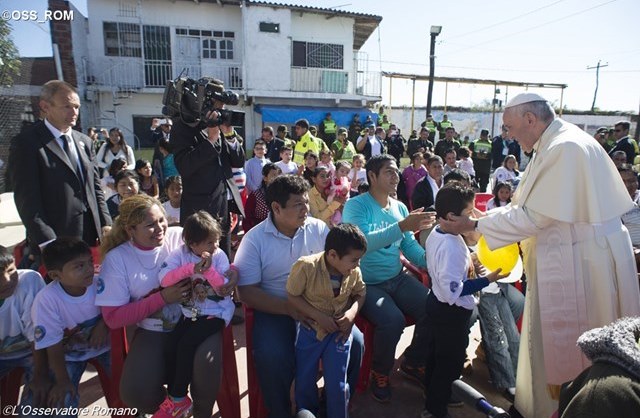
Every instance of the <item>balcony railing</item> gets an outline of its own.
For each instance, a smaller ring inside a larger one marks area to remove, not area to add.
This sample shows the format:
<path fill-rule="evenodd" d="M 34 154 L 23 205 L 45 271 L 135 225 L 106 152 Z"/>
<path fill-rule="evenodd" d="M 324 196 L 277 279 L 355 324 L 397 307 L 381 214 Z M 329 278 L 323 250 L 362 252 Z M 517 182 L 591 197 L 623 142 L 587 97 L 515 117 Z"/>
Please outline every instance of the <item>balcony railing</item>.
<path fill-rule="evenodd" d="M 243 85 L 242 74 L 242 67 L 238 64 L 231 64 L 181 65 L 181 63 L 167 60 L 146 60 L 135 58 L 104 58 L 85 62 L 85 80 L 88 84 L 107 87 L 116 91 L 138 91 L 144 88 L 163 88 L 168 80 L 175 78 L 182 73 L 196 79 L 205 76 L 217 78 L 223 81 L 226 88 L 235 89 L 242 89 Z"/>
<path fill-rule="evenodd" d="M 312 92 L 342 94 L 350 94 L 370 96 L 380 96 L 381 92 L 381 74 L 378 72 L 367 72 L 363 71 L 351 72 L 340 70 L 309 68 L 291 68 L 291 90 L 299 92 Z"/>

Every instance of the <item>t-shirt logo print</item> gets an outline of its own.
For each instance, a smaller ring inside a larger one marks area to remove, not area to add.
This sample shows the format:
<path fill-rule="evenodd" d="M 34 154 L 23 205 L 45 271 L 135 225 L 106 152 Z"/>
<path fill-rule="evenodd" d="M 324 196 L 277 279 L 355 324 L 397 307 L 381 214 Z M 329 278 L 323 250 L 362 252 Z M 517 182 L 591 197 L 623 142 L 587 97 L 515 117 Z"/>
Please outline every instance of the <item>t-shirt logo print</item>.
<path fill-rule="evenodd" d="M 42 326 L 38 325 L 40 326 L 36 326 L 34 330 L 34 337 L 35 341 L 39 341 L 38 342 L 42 340 L 46 334 L 46 329 Z"/>
<path fill-rule="evenodd" d="M 101 294 L 104 290 L 105 288 L 105 284 L 103 279 L 99 277 L 96 282 L 96 292 L 97 294 Z"/>
<path fill-rule="evenodd" d="M 457 282 L 450 282 L 449 286 L 452 293 L 455 293 L 458 287 L 459 287 L 459 283 Z"/>

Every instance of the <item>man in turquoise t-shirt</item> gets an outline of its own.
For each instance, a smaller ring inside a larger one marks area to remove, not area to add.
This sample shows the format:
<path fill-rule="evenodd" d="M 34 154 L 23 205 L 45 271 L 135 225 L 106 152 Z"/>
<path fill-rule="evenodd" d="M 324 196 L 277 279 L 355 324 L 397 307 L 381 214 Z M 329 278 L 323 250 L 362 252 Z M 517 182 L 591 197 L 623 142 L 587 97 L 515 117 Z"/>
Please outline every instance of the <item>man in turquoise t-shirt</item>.
<path fill-rule="evenodd" d="M 395 193 L 400 178 L 394 156 L 383 154 L 371 158 L 365 166 L 370 187 L 369 192 L 348 200 L 343 211 L 343 222 L 356 224 L 367 237 L 368 249 L 361 261 L 361 271 L 368 290 L 361 313 L 376 326 L 372 367 L 372 396 L 380 402 L 388 402 L 391 398 L 389 375 L 393 366 L 396 346 L 405 327 L 405 313 L 415 319 L 417 325 L 411 344 L 405 351 L 401 371 L 424 386 L 425 342 L 421 324 L 424 317 L 428 289 L 413 277 L 403 272 L 400 256 L 401 251 L 413 264 L 426 269 L 425 251 L 414 238 L 413 231 L 430 228 L 435 221 L 435 215 L 422 212 L 422 207 L 410 213 L 404 204 L 389 196 Z"/>

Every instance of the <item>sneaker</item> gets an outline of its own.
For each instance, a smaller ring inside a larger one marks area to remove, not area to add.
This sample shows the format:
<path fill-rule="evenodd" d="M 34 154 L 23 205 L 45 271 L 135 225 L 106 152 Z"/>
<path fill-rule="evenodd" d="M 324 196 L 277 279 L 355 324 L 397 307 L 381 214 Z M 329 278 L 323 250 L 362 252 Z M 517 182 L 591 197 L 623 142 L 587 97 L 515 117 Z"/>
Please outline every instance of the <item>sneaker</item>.
<path fill-rule="evenodd" d="M 425 389 L 425 366 L 419 367 L 414 367 L 410 366 L 403 362 L 400 367 L 400 372 L 407 378 L 415 382 L 420 385 L 423 390 Z"/>
<path fill-rule="evenodd" d="M 152 418 L 185 418 L 191 415 L 192 401 L 187 395 L 182 401 L 176 402 L 169 396 L 167 396 L 160 406 L 158 410 L 153 414 Z"/>
<path fill-rule="evenodd" d="M 391 392 L 389 382 L 389 376 L 384 374 L 378 373 L 372 370 L 371 372 L 372 382 L 372 395 L 375 400 L 382 403 L 386 403 L 390 402 L 391 396 Z"/>
<path fill-rule="evenodd" d="M 451 396 L 447 404 L 448 407 L 460 407 L 464 406 L 464 402 L 463 402 L 455 397 L 456 396 L 452 395 Z"/>

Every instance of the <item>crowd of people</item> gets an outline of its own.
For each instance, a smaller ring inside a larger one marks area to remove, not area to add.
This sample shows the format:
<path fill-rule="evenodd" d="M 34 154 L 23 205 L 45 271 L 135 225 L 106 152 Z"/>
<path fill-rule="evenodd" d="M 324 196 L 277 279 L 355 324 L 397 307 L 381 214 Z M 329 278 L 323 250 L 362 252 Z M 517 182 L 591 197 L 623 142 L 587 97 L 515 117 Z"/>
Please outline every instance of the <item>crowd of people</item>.
<path fill-rule="evenodd" d="M 317 130 L 305 119 L 296 120 L 292 139 L 285 126 L 263 128 L 247 160 L 242 139 L 231 126 L 203 126 L 156 118 L 151 126 L 156 146 L 152 160 L 136 159 L 120 130 L 113 128 L 103 144 L 74 130 L 80 104 L 75 88 L 60 80 L 45 83 L 40 104 L 45 118 L 13 140 L 9 163 L 17 208 L 27 230 L 27 256 L 16 261 L 7 249 L 0 246 L 0 378 L 16 366 L 26 369 L 22 405 L 78 406 L 78 383 L 88 360 L 95 359 L 109 370 L 108 329 L 135 326 L 119 387 L 123 403 L 155 417 L 211 416 L 221 380 L 222 330 L 232 322 L 235 297 L 254 310 L 253 355 L 262 397 L 270 418 L 317 415 L 324 401 L 328 418 L 349 417 L 349 399 L 358 383 L 365 339 L 354 322 L 360 314 L 375 326 L 371 366 L 371 396 L 383 404 L 393 400 L 391 380 L 396 348 L 409 316 L 416 323 L 411 342 L 403 354 L 399 371 L 425 391 L 424 417 L 449 417 L 448 408 L 461 404 L 451 393 L 451 385 L 462 373 L 470 327 L 479 319 L 491 381 L 524 417 L 549 417 L 560 405 L 567 418 L 589 406 L 579 386 L 588 383 L 586 374 L 561 394 L 559 385 L 577 377 L 589 364 L 574 343 L 582 333 L 625 316 L 640 316 L 640 294 L 632 245 L 640 245 L 640 213 L 636 157 L 627 122 L 619 122 L 613 132 L 618 141 L 610 148 L 557 117 L 545 99 L 535 94 L 518 95 L 506 106 L 501 134 L 491 141 L 485 129 L 477 140 L 462 144 L 446 114 L 438 124 L 429 115 L 419 131 L 406 140 L 381 107 L 376 124 L 370 119 L 340 128 L 328 113 Z M 497 282 L 509 272 L 485 270 L 473 250 L 481 233 L 491 249 L 520 242 L 527 282 L 526 297 L 511 284 Z M 430 275 L 430 289 L 404 270 L 403 258 Z M 230 211 L 237 212 L 244 235 L 239 244 L 231 242 Z M 493 192 L 485 214 L 474 207 L 475 193 Z M 320 360 L 325 383 L 323 401 L 319 398 L 316 383 Z M 96 275 L 91 247 L 100 244 L 101 268 Z M 524 311 L 522 335 L 515 328 Z M 626 161 L 613 164 L 621 151 Z M 550 199 L 562 199 L 564 204 L 550 205 Z M 35 270 L 46 273 L 47 284 Z"/>

